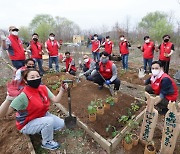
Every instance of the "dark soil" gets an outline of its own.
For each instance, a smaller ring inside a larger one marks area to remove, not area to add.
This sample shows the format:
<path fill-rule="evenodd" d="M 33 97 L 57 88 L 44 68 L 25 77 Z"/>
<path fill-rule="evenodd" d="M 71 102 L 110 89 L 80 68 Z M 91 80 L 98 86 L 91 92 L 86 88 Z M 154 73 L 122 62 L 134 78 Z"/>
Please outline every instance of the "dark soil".
<path fill-rule="evenodd" d="M 118 122 L 118 119 L 123 115 L 127 115 L 127 108 L 131 107 L 131 103 L 134 103 L 135 99 L 133 97 L 129 96 L 126 94 L 118 93 L 118 98 L 119 102 L 112 105 L 110 110 L 105 110 L 105 111 L 104 115 L 97 115 L 97 120 L 94 122 L 89 122 L 87 108 L 91 101 L 99 98 L 105 100 L 106 97 L 110 95 L 108 89 L 104 87 L 102 90 L 98 90 L 98 86 L 88 81 L 82 81 L 75 87 L 71 89 L 72 108 L 72 112 L 84 123 L 97 132 L 102 136 L 106 138 L 110 137 L 110 134 L 106 132 L 106 127 L 107 129 L 108 125 L 115 126 L 117 130 L 119 130 L 124 126 Z M 60 103 L 67 108 L 68 106 L 67 98 L 67 94 L 64 94 Z"/>

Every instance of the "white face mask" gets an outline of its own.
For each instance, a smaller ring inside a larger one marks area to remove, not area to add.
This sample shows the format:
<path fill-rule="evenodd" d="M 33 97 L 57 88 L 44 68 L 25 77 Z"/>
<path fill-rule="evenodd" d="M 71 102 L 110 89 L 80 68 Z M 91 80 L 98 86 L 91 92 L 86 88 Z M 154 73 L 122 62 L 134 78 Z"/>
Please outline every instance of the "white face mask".
<path fill-rule="evenodd" d="M 49 36 L 50 40 L 54 40 L 54 37 L 50 36 L 50 38 Z"/>
<path fill-rule="evenodd" d="M 84 62 L 86 63 L 90 60 L 88 58 L 83 60 L 85 61 Z"/>
<path fill-rule="evenodd" d="M 148 39 L 144 41 L 146 42 L 144 43 L 149 43 L 151 41 Z"/>
<path fill-rule="evenodd" d="M 97 40 L 97 37 L 94 37 L 94 40 Z"/>
<path fill-rule="evenodd" d="M 109 42 L 109 39 L 106 39 L 107 42 Z"/>
<path fill-rule="evenodd" d="M 152 72 L 153 76 L 157 76 L 160 72 L 160 70 L 154 69 L 152 69 Z"/>
<path fill-rule="evenodd" d="M 123 41 L 124 39 L 124 37 L 121 37 L 120 40 Z"/>
<path fill-rule="evenodd" d="M 18 36 L 18 32 L 16 31 L 12 31 L 12 33 L 10 34 L 17 36 Z"/>

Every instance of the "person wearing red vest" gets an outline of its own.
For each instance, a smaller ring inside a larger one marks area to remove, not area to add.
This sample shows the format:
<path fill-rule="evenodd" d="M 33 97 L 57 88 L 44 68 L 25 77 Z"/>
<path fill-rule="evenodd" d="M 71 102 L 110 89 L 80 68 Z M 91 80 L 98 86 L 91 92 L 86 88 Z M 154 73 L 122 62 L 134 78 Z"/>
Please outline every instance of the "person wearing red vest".
<path fill-rule="evenodd" d="M 83 59 L 84 57 L 84 62 L 83 71 L 85 72 L 82 74 L 86 76 L 87 79 L 90 74 L 91 76 L 91 72 L 95 69 L 95 64 L 96 64 L 94 60 L 91 58 L 90 59 L 87 55 L 84 55 Z"/>
<path fill-rule="evenodd" d="M 114 45 L 113 46 L 113 42 L 110 40 L 110 36 L 106 36 L 106 41 L 102 44 L 104 47 L 106 52 L 110 55 L 112 54 L 112 50 Z"/>
<path fill-rule="evenodd" d="M 38 41 L 39 37 L 40 36 L 36 33 L 35 32 L 32 36 L 32 40 L 30 41 L 30 45 L 28 46 L 27 51 L 30 50 L 30 55 L 31 53 L 30 57 L 34 59 L 35 63 L 35 65 L 38 63 L 39 70 L 41 75 L 42 76 L 44 72 L 42 65 L 43 65 L 42 54 L 43 56 L 44 52 L 42 48 L 42 44 Z"/>
<path fill-rule="evenodd" d="M 147 71 L 147 63 L 149 67 L 149 73 L 151 73 L 151 67 L 154 55 L 154 49 L 155 49 L 153 41 L 151 41 L 149 36 L 145 36 L 144 38 L 144 42 L 145 42 L 141 48 L 142 53 L 143 51 L 143 55 L 144 69 L 146 73 Z"/>
<path fill-rule="evenodd" d="M 92 47 L 92 53 L 94 61 L 99 62 L 100 58 L 99 47 L 100 49 L 100 41 L 98 39 L 98 35 L 96 34 L 94 34 L 94 37 L 92 41 L 91 39 Z"/>
<path fill-rule="evenodd" d="M 7 113 L 9 114 L 16 110 L 16 126 L 19 131 L 24 134 L 30 134 L 32 135 L 37 133 L 41 133 L 42 139 L 42 147 L 47 149 L 54 150 L 60 147 L 59 143 L 55 142 L 53 139 L 53 134 L 55 130 L 59 130 L 63 128 L 64 126 L 64 120 L 48 112 L 50 104 L 50 102 L 56 102 L 56 103 L 60 102 L 63 92 L 67 87 L 67 85 L 63 84 L 58 94 L 55 97 L 53 94 L 45 85 L 40 85 L 41 83 L 41 77 L 38 71 L 34 69 L 30 69 L 25 72 L 24 77 L 24 78 L 26 85 L 23 90 L 21 94 L 16 97 L 10 104 L 5 101 L 4 101 L 0 107 L 0 117 L 4 117 Z"/>
<path fill-rule="evenodd" d="M 60 46 L 57 40 L 55 40 L 55 34 L 51 33 L 49 35 L 49 39 L 45 42 L 45 46 L 46 50 L 49 55 L 49 69 L 52 69 L 52 63 L 54 62 L 56 67 L 56 71 L 59 72 L 59 68 L 58 55 L 59 55 L 58 50 L 60 47 Z"/>
<path fill-rule="evenodd" d="M 91 80 L 93 81 L 99 85 L 99 87 L 100 91 L 103 87 L 104 82 L 107 85 L 114 84 L 114 90 L 117 91 L 119 90 L 120 85 L 120 81 L 117 77 L 117 68 L 115 64 L 111 61 L 109 59 L 109 54 L 107 52 L 103 51 L 101 56 L 99 64 L 96 67 L 97 73 L 96 71 L 95 75 L 91 75 Z"/>
<path fill-rule="evenodd" d="M 128 62 L 129 48 L 128 50 L 129 47 L 128 42 L 125 38 L 124 35 L 121 35 L 120 38 L 119 49 L 122 59 L 122 61 L 123 69 L 126 70 L 128 69 Z"/>
<path fill-rule="evenodd" d="M 75 68 L 75 63 L 73 58 L 70 56 L 70 52 L 66 52 L 65 55 L 65 59 L 64 57 L 63 62 L 65 62 L 66 66 L 66 73 L 68 73 L 72 75 L 76 75 L 75 74 L 77 70 L 76 66 Z"/>
<path fill-rule="evenodd" d="M 168 106 L 169 101 L 176 101 L 178 97 L 178 90 L 177 86 L 175 82 L 168 74 L 164 73 L 162 66 L 162 63 L 159 61 L 155 61 L 153 62 L 152 63 L 152 68 L 151 66 L 152 72 L 152 76 L 147 80 L 146 80 L 145 84 L 147 85 L 145 89 L 148 93 L 153 94 L 159 95 L 159 100 L 157 106 L 159 109 L 159 113 L 162 114 L 166 114 L 166 113 L 168 110 L 167 106 Z"/>
<path fill-rule="evenodd" d="M 156 48 L 157 53 L 159 50 L 159 62 L 160 60 L 162 64 L 164 69 L 164 72 L 168 74 L 170 61 L 170 58 L 174 51 L 174 45 L 173 43 L 168 40 L 170 40 L 170 36 L 169 35 L 165 35 L 161 38 L 163 38 L 163 42 L 164 43 L 160 44 L 159 48 Z"/>
<path fill-rule="evenodd" d="M 2 41 L 2 45 L 3 49 L 8 51 L 9 57 L 11 61 L 13 66 L 17 69 L 18 69 L 23 66 L 24 66 L 25 56 L 25 50 L 24 50 L 22 41 L 19 39 L 18 34 L 19 30 L 18 28 L 14 26 L 10 26 L 9 28 L 9 32 L 10 34 L 7 39 L 5 36 L 1 36 Z"/>

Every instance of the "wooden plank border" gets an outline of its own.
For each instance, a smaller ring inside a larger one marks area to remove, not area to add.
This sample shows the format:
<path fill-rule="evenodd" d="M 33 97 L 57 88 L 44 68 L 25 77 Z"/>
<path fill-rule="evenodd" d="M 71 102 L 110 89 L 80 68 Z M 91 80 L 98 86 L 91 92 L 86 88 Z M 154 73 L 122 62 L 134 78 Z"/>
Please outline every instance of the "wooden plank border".
<path fill-rule="evenodd" d="M 85 130 L 97 143 L 101 145 L 102 148 L 106 150 L 108 154 L 109 154 L 115 149 L 122 139 L 125 134 L 126 131 L 132 131 L 129 129 L 131 128 L 127 126 L 117 135 L 111 140 L 107 140 L 102 137 L 101 135 L 96 132 L 92 130 L 77 117 L 77 125 Z M 64 106 L 59 103 L 55 103 L 56 106 L 60 109 L 67 115 L 69 115 L 68 111 L 66 110 Z M 140 122 L 142 121 L 145 110 L 145 108 L 140 114 L 136 116 L 135 121 Z M 75 116 L 74 114 L 73 116 Z"/>

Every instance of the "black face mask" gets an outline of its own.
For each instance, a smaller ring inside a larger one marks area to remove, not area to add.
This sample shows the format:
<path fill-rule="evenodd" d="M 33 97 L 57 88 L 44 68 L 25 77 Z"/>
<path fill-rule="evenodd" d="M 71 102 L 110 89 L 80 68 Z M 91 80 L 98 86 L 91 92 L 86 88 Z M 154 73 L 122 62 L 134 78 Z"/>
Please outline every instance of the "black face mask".
<path fill-rule="evenodd" d="M 168 42 L 170 40 L 168 39 L 164 39 L 164 42 Z"/>
<path fill-rule="evenodd" d="M 27 85 L 28 85 L 33 88 L 38 88 L 41 83 L 41 78 L 33 80 L 27 80 Z"/>
<path fill-rule="evenodd" d="M 36 43 L 38 40 L 37 38 L 33 38 L 33 39 Z"/>
<path fill-rule="evenodd" d="M 27 66 L 28 69 L 33 68 L 35 68 L 35 66 Z"/>

